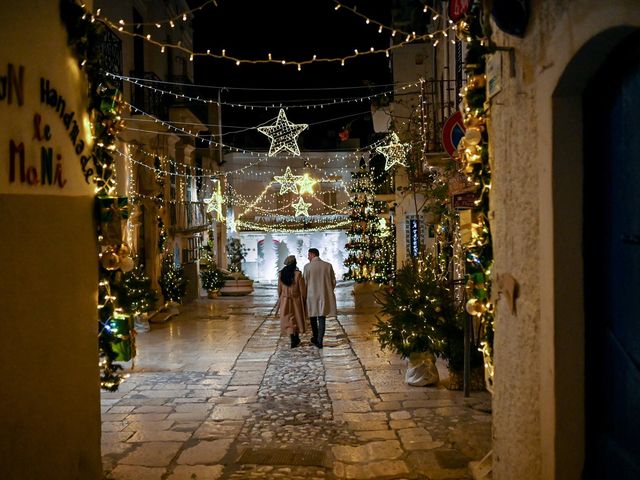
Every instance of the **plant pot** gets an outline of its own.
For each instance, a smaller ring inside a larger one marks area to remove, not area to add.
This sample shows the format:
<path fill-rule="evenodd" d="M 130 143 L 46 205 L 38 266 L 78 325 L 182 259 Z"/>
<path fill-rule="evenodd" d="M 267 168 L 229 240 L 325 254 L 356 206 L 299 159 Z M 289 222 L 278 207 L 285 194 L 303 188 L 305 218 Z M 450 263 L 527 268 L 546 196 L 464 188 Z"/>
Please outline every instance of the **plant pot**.
<path fill-rule="evenodd" d="M 414 386 L 419 386 L 436 385 L 439 381 L 439 374 L 435 362 L 436 362 L 436 358 L 434 354 L 430 352 L 423 352 L 419 353 L 412 353 L 407 360 L 408 363 L 405 375 L 405 383 Z"/>
<path fill-rule="evenodd" d="M 211 299 L 218 297 L 220 294 L 220 289 L 210 289 L 208 290 L 207 291 L 207 297 Z"/>
<path fill-rule="evenodd" d="M 248 295 L 253 292 L 253 279 L 245 279 L 237 280 L 233 279 L 231 280 L 227 280 L 224 285 L 220 290 L 220 294 L 224 296 L 241 296 Z"/>
<path fill-rule="evenodd" d="M 484 367 L 480 366 L 471 369 L 470 376 L 470 391 L 484 391 L 485 389 Z M 462 370 L 453 370 L 449 369 L 449 383 L 448 390 L 463 390 L 464 375 Z"/>

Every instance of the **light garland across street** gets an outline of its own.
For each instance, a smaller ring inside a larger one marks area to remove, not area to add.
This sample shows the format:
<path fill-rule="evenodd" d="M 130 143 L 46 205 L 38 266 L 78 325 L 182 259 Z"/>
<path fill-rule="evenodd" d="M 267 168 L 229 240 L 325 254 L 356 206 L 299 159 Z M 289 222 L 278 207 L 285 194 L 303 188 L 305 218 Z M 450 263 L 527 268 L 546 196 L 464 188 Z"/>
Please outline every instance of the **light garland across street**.
<path fill-rule="evenodd" d="M 381 97 L 392 95 L 418 86 L 420 81 L 403 85 L 393 89 L 389 89 L 378 93 L 348 98 L 336 98 L 331 101 L 322 101 L 311 103 L 303 103 L 289 104 L 282 102 L 271 102 L 263 105 L 238 102 L 226 102 L 211 98 L 206 98 L 199 96 L 192 96 L 181 93 L 177 93 L 167 89 L 159 88 L 148 83 L 155 83 L 154 80 L 125 76 L 107 72 L 106 75 L 118 80 L 126 81 L 132 84 L 166 96 L 182 99 L 197 103 L 211 104 L 234 107 L 252 110 L 259 110 L 280 109 L 284 107 L 288 109 L 301 108 L 314 109 L 350 103 L 359 103 Z M 225 90 L 227 87 L 220 87 L 220 90 Z M 162 82 L 164 83 L 173 84 L 170 82 Z M 193 85 L 194 88 L 199 86 Z"/>
<path fill-rule="evenodd" d="M 206 52 L 196 52 L 180 44 L 169 43 L 153 38 L 151 33 L 143 34 L 126 30 L 125 26 L 100 15 L 100 9 L 94 14 L 87 11 L 86 15 L 90 15 L 92 20 L 98 19 L 110 28 L 130 37 L 140 38 L 159 48 L 161 53 L 165 53 L 167 49 L 171 49 L 182 52 L 187 55 L 190 61 L 194 61 L 195 57 L 207 57 L 234 62 L 238 66 L 245 64 L 279 64 L 285 66 L 294 66 L 301 72 L 302 66 L 317 63 L 339 63 L 343 66 L 348 62 L 358 57 L 383 54 L 388 58 L 392 51 L 413 43 L 421 41 L 429 41 L 435 38 L 434 46 L 438 44 L 440 37 L 447 38 L 449 29 L 455 29 L 455 25 L 446 27 L 424 35 L 410 35 L 409 39 L 381 49 L 371 47 L 367 50 L 352 49 L 352 54 L 336 57 L 320 57 L 314 55 L 301 60 L 279 59 L 275 58 L 269 53 L 265 59 L 249 59 L 237 57 L 227 53 L 226 49 L 221 49 L 219 53 L 212 52 L 209 48 Z"/>

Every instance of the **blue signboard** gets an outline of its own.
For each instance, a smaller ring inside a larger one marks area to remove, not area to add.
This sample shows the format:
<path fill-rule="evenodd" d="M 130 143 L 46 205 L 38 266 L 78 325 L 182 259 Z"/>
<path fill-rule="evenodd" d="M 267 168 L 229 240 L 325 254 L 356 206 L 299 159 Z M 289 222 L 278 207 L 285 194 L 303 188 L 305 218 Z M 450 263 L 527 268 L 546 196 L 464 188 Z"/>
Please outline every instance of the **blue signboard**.
<path fill-rule="evenodd" d="M 410 219 L 410 253 L 412 257 L 417 257 L 419 253 L 419 238 L 420 228 L 419 223 L 417 219 Z"/>

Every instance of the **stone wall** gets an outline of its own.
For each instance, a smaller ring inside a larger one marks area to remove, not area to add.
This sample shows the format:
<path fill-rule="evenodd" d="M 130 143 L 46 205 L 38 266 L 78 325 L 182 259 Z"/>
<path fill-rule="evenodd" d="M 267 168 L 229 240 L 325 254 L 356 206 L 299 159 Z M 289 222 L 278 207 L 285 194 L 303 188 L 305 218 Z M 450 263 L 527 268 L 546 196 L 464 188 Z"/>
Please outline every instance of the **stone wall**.
<path fill-rule="evenodd" d="M 60 19 L 58 0 L 24 0 L 17 8 L 16 2 L 4 2 L 0 7 L 0 75 L 4 91 L 0 106 L 0 304 L 0 459 L 3 478 L 24 480 L 72 478 L 94 480 L 101 478 L 99 384 L 97 333 L 97 288 L 98 279 L 96 233 L 93 217 L 94 185 L 82 167 L 82 157 L 92 150 L 87 112 L 86 81 L 67 45 L 67 33 Z"/>

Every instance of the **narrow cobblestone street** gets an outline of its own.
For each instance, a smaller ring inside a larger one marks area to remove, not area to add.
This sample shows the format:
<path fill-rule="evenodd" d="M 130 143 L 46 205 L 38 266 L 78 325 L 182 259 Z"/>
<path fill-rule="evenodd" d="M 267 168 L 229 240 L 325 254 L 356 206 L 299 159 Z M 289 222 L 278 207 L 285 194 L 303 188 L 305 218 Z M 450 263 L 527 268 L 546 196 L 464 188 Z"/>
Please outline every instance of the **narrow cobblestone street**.
<path fill-rule="evenodd" d="M 180 315 L 137 336 L 138 354 L 135 367 L 117 393 L 102 393 L 103 436 L 102 450 L 105 478 L 117 480 L 288 479 L 468 479 L 467 462 L 483 457 L 490 448 L 491 415 L 489 393 L 472 393 L 470 398 L 444 388 L 410 387 L 403 382 L 403 363 L 396 355 L 381 351 L 373 333 L 375 306 L 355 306 L 350 286 L 338 287 L 338 322 L 328 319 L 324 350 L 309 345 L 309 334 L 302 335 L 302 346 L 290 350 L 288 337 L 280 336 L 278 320 L 268 315 L 276 300 L 275 288 L 258 287 L 252 296 L 203 299 L 185 306 Z"/>

